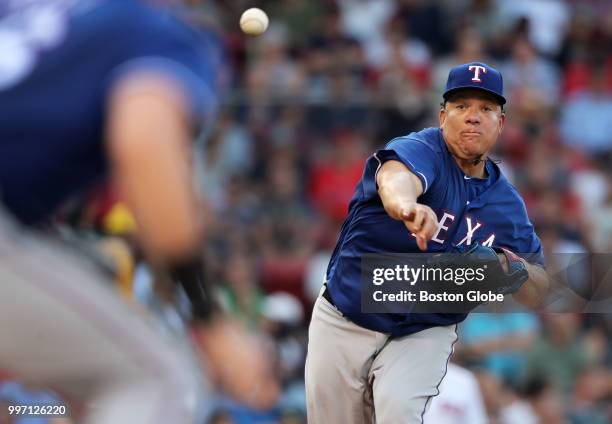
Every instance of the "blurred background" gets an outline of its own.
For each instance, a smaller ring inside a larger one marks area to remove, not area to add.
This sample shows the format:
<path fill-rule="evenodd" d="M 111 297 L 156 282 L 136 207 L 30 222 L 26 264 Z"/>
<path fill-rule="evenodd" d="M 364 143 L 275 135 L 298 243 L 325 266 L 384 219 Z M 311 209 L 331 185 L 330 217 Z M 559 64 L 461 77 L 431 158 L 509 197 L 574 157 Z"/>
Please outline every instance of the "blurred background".
<path fill-rule="evenodd" d="M 222 28 L 232 69 L 227 72 L 229 87 L 216 127 L 197 143 L 198 186 L 203 199 L 207 232 L 206 261 L 225 308 L 268 345 L 283 389 L 273 409 L 253 410 L 219 394 L 213 423 L 306 423 L 303 373 L 310 312 L 365 159 L 391 139 L 428 126 L 437 126 L 437 112 L 449 68 L 476 59 L 501 69 L 508 99 L 506 127 L 493 156 L 525 199 L 530 217 L 542 239 L 549 266 L 554 267 L 554 253 L 612 253 L 612 3 L 608 0 L 360 0 L 208 1 L 190 0 L 184 13 L 196 24 L 214 21 Z M 470 372 L 478 382 L 477 389 L 489 423 L 612 423 L 612 314 L 522 314 L 473 314 L 463 324 L 453 361 Z M 107 266 L 113 269 L 118 287 L 127 299 L 146 306 L 170 332 L 184 325 L 186 298 L 153 277 L 134 242 L 135 223 L 111 187 L 103 186 L 66 206 L 56 222 L 84 234 L 106 254 Z M 271 24 L 266 33 L 256 39 L 243 35 L 238 26 L 240 13 L 254 5 L 268 12 Z M 441 399 L 440 407 L 457 420 L 431 422 L 461 422 L 469 401 Z M 3 391 L 22 390 L 0 380 L 0 403 Z"/>

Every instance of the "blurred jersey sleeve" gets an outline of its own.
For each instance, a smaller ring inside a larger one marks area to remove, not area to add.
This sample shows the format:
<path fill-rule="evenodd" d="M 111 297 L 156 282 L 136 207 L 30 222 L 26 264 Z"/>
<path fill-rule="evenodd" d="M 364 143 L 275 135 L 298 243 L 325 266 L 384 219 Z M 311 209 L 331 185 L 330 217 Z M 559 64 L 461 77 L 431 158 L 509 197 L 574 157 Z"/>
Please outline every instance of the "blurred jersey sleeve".
<path fill-rule="evenodd" d="M 130 78 L 136 78 L 141 75 L 152 75 L 167 78 L 181 90 L 183 97 L 187 100 L 193 124 L 198 127 L 212 119 L 218 106 L 219 99 L 226 71 L 221 38 L 211 30 L 204 28 L 195 29 L 188 26 L 168 12 L 159 9 L 149 8 L 134 2 L 129 1 L 115 7 L 122 8 L 122 13 L 116 13 L 112 15 L 114 31 L 104 31 L 109 38 L 108 43 L 114 46 L 112 59 L 116 64 L 108 74 L 107 89 L 121 81 Z"/>

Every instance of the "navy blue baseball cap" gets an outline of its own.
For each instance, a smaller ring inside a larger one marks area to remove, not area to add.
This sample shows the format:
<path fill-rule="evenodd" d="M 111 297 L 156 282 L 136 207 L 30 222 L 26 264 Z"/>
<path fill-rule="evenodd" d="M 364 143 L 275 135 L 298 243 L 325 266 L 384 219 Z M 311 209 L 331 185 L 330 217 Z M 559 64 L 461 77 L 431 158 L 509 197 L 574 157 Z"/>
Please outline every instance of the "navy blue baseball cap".
<path fill-rule="evenodd" d="M 503 106 L 506 102 L 503 92 L 503 79 L 501 73 L 494 68 L 484 63 L 478 62 L 470 62 L 472 63 L 463 64 L 455 67 L 450 70 L 443 97 L 446 101 L 450 94 L 461 89 L 479 89 L 493 94 Z"/>

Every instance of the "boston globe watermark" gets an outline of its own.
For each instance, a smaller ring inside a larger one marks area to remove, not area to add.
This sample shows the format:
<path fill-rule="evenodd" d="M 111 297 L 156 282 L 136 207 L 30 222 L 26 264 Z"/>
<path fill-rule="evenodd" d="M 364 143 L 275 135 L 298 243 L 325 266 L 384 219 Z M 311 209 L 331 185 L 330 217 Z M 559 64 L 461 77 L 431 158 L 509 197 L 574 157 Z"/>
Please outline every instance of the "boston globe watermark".
<path fill-rule="evenodd" d="M 363 312 L 420 313 L 467 313 L 482 303 L 491 302 L 504 302 L 504 296 L 487 289 L 487 264 L 463 265 L 459 263 L 452 266 L 442 263 L 440 254 L 370 254 L 362 256 L 362 308 Z M 454 254 L 443 254 L 449 256 Z"/>
<path fill-rule="evenodd" d="M 504 296 L 490 291 L 485 293 L 480 290 L 469 290 L 465 292 L 458 290 L 451 286 L 445 288 L 442 284 L 462 286 L 465 284 L 482 283 L 486 276 L 487 265 L 471 267 L 446 267 L 440 264 L 432 263 L 415 267 L 404 263 L 403 265 L 397 264 L 392 268 L 380 267 L 372 269 L 372 284 L 376 286 L 388 285 L 396 283 L 396 287 L 391 289 L 390 294 L 381 288 L 373 291 L 373 298 L 374 302 L 388 301 L 392 302 L 398 301 L 445 302 L 462 302 L 466 300 L 470 302 L 493 301 L 503 301 Z M 402 289 L 397 293 L 397 287 L 403 287 L 407 284 L 411 289 Z M 431 284 L 439 283 L 438 290 L 432 290 Z"/>
<path fill-rule="evenodd" d="M 525 311 L 524 307 L 516 302 L 511 295 L 505 295 L 496 291 L 491 268 L 484 264 L 463 264 L 459 261 L 440 261 L 441 254 L 416 253 L 412 254 L 366 254 L 361 259 L 361 306 L 364 313 L 457 313 L 480 312 L 510 312 Z M 547 271 L 550 281 L 549 289 L 539 310 L 545 312 L 573 312 L 608 313 L 612 308 L 612 254 L 555 254 L 548 258 Z M 447 258 L 456 253 L 444 253 Z"/>

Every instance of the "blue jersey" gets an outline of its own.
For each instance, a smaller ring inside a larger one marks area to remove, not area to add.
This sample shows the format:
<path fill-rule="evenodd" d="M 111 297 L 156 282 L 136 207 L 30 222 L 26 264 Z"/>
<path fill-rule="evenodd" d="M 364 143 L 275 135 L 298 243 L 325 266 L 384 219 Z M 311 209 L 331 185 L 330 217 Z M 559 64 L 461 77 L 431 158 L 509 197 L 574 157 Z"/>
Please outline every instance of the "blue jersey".
<path fill-rule="evenodd" d="M 339 310 L 354 322 L 366 328 L 399 336 L 414 333 L 430 327 L 457 323 L 465 319 L 466 314 L 382 314 L 361 312 L 361 255 L 368 253 L 420 253 L 415 240 L 402 222 L 391 218 L 385 211 L 377 191 L 376 172 L 386 160 L 399 160 L 421 180 L 423 192 L 417 201 L 430 207 L 437 215 L 438 231 L 428 243 L 428 252 L 448 252 L 453 245 L 469 245 L 475 242 L 491 246 L 505 247 L 519 254 L 532 263 L 543 264 L 541 244 L 528 217 L 524 203 L 517 191 L 503 175 L 497 165 L 488 159 L 485 165 L 488 176 L 483 179 L 469 177 L 463 173 L 448 150 L 439 128 L 429 128 L 419 132 L 395 139 L 367 160 L 364 171 L 349 207 L 349 214 L 341 229 L 338 241 L 327 270 L 326 280 L 332 297 Z"/>
<path fill-rule="evenodd" d="M 213 35 L 194 31 L 168 13 L 133 0 L 16 0 L 0 3 L 0 196 L 4 205 L 26 224 L 36 223 L 48 216 L 62 201 L 88 187 L 106 173 L 107 163 L 103 141 L 108 96 L 115 82 L 127 75 L 144 71 L 161 73 L 182 88 L 194 118 L 204 117 L 215 104 L 220 47 Z"/>

